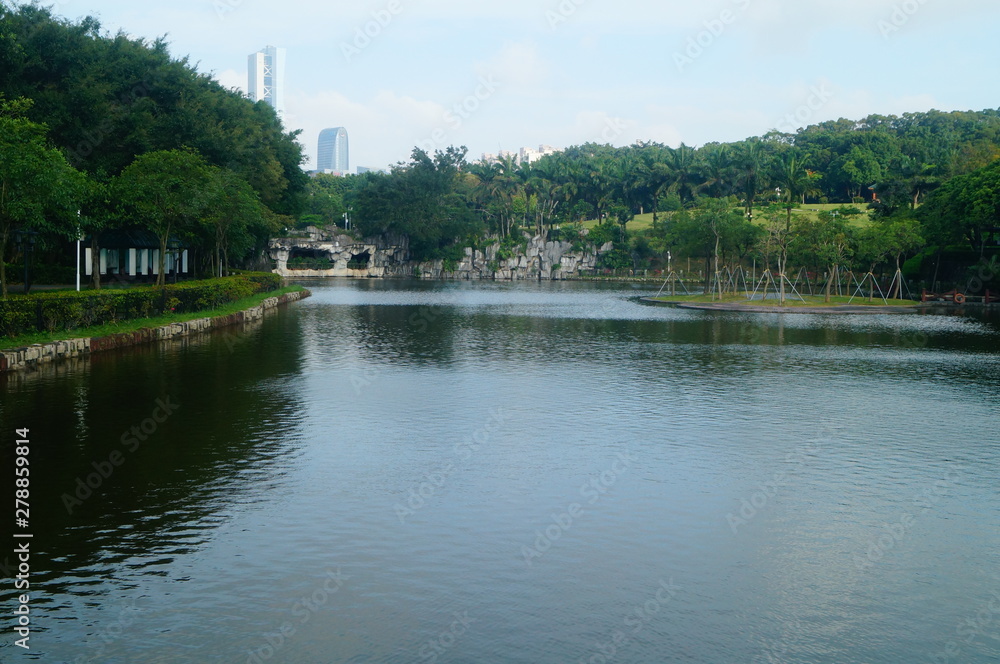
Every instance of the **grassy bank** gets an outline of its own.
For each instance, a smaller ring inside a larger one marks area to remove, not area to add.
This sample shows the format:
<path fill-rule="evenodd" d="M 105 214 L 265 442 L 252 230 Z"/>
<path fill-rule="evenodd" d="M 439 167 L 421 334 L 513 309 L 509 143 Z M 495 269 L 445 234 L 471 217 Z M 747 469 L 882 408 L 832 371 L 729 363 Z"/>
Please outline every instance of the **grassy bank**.
<path fill-rule="evenodd" d="M 306 290 L 301 285 L 293 285 L 269 292 L 256 294 L 213 309 L 191 312 L 166 314 L 159 316 L 135 319 L 102 325 L 50 332 L 38 332 L 0 339 L 0 349 L 7 350 L 37 344 L 77 338 L 98 337 L 134 331 L 145 328 L 155 328 L 173 323 L 232 314 L 258 305 L 266 299 L 272 297 L 277 297 L 286 293 Z"/>

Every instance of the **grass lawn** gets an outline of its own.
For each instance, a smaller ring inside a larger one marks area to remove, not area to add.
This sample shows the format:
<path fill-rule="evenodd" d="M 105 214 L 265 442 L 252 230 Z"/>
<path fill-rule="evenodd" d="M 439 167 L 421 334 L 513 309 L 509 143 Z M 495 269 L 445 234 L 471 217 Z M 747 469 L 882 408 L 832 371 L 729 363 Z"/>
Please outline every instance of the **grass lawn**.
<path fill-rule="evenodd" d="M 834 211 L 846 205 L 840 203 L 832 204 L 824 204 L 808 203 L 793 209 L 792 214 L 796 217 L 805 217 L 816 218 L 821 211 Z M 634 217 L 627 225 L 627 231 L 632 232 L 644 231 L 652 228 L 653 213 L 645 213 Z M 863 227 L 868 225 L 870 219 L 865 205 L 852 205 L 863 211 L 861 215 L 848 217 L 850 224 L 856 227 Z M 597 220 L 588 220 L 583 222 L 584 227 L 590 229 L 597 225 Z M 662 212 L 658 214 L 659 224 L 663 222 L 671 213 Z M 759 208 L 755 208 L 754 216 L 757 222 L 761 223 L 762 219 L 760 215 Z"/>
<path fill-rule="evenodd" d="M 274 291 L 254 295 L 215 309 L 175 314 L 166 314 L 161 316 L 130 320 L 90 327 L 48 332 L 37 332 L 16 337 L 0 339 L 0 349 L 7 350 L 32 345 L 77 338 L 98 337 L 134 331 L 145 328 L 155 328 L 173 323 L 231 314 L 259 305 L 265 299 L 282 295 L 286 293 L 306 290 L 301 285 L 293 285 Z"/>

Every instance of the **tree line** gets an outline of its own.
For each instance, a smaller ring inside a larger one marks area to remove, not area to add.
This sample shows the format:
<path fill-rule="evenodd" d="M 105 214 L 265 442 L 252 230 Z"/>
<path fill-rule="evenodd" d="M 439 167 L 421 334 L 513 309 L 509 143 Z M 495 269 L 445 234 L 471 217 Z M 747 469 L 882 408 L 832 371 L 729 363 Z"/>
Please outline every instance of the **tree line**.
<path fill-rule="evenodd" d="M 0 281 L 6 296 L 6 262 L 18 258 L 19 249 L 14 241 L 18 231 L 36 231 L 41 251 L 58 257 L 67 240 L 89 235 L 96 263 L 102 235 L 116 229 L 146 229 L 156 234 L 160 244 L 160 281 L 167 243 L 175 237 L 193 250 L 197 272 L 223 274 L 228 266 L 260 260 L 269 238 L 293 221 L 303 206 L 307 177 L 301 169 L 304 154 L 295 132 L 286 132 L 271 106 L 250 102 L 237 90 L 226 89 L 184 59 L 172 59 L 164 39 L 149 42 L 122 34 L 107 35 L 92 16 L 74 22 L 53 15 L 49 9 L 32 4 L 0 9 L 0 230 Z M 94 269 L 95 286 L 99 286 L 99 270 Z"/>
<path fill-rule="evenodd" d="M 487 235 L 500 239 L 524 233 L 574 239 L 586 219 L 601 222 L 596 236 L 615 240 L 617 250 L 604 258 L 606 267 L 664 267 L 667 254 L 730 262 L 754 258 L 785 271 L 789 255 L 794 266 L 820 270 L 820 256 L 834 251 L 838 260 L 869 271 L 876 266 L 892 266 L 917 253 L 959 252 L 965 262 L 975 262 L 997 243 L 998 210 L 975 200 L 990 193 L 1000 152 L 1000 110 L 978 112 L 928 112 L 825 122 L 790 133 L 774 132 L 737 142 L 673 147 L 649 141 L 623 147 L 588 143 L 521 165 L 511 155 L 492 162 L 468 162 L 465 148 L 449 148 L 432 155 L 415 148 L 409 162 L 397 164 L 390 172 L 348 177 L 320 176 L 309 182 L 302 224 L 342 225 L 345 212 L 359 234 L 399 233 L 411 237 L 416 258 L 446 258 Z M 652 229 L 630 234 L 627 224 L 643 213 L 653 213 Z M 793 210 L 819 204 L 840 204 L 840 208 L 817 215 L 793 214 Z"/>

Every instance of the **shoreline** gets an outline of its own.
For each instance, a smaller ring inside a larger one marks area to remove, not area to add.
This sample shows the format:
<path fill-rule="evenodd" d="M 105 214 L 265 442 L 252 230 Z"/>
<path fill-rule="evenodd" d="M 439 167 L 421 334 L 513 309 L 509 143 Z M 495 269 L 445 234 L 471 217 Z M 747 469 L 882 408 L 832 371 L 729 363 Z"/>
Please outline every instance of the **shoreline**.
<path fill-rule="evenodd" d="M 311 293 L 308 288 L 264 299 L 260 304 L 238 312 L 211 317 L 206 317 L 154 327 L 142 328 L 134 331 L 96 337 L 81 337 L 38 344 L 0 351 L 0 374 L 34 369 L 40 365 L 66 359 L 80 357 L 115 349 L 141 345 L 153 342 L 185 337 L 190 335 L 261 319 L 271 309 L 309 297 Z"/>
<path fill-rule="evenodd" d="M 671 306 L 684 309 L 714 311 L 730 311 L 746 313 L 781 313 L 859 315 L 870 314 L 911 314 L 918 313 L 927 304 L 917 303 L 910 305 L 897 305 L 893 306 L 877 305 L 857 305 L 839 304 L 808 306 L 788 306 L 753 304 L 738 302 L 698 302 L 668 301 L 647 297 L 640 300 L 649 304 Z"/>

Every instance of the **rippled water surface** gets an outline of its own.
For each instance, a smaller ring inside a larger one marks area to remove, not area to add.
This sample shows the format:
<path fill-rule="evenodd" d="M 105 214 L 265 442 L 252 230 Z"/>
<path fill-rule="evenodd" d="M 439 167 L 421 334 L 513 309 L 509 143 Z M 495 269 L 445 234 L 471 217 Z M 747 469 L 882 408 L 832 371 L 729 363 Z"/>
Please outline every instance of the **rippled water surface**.
<path fill-rule="evenodd" d="M 646 291 L 618 285 L 451 283 L 337 280 L 309 283 L 314 295 L 248 328 L 223 331 L 173 344 L 102 355 L 0 382 L 5 468 L 12 467 L 12 429 L 29 426 L 32 440 L 32 651 L 21 653 L 6 626 L 0 660 L 60 662 L 503 662 L 778 662 L 801 663 L 995 662 L 1000 660 L 1000 319 L 995 315 L 758 315 L 677 310 L 637 302 Z M 7 608 L 14 594 L 9 579 L 0 593 Z"/>

